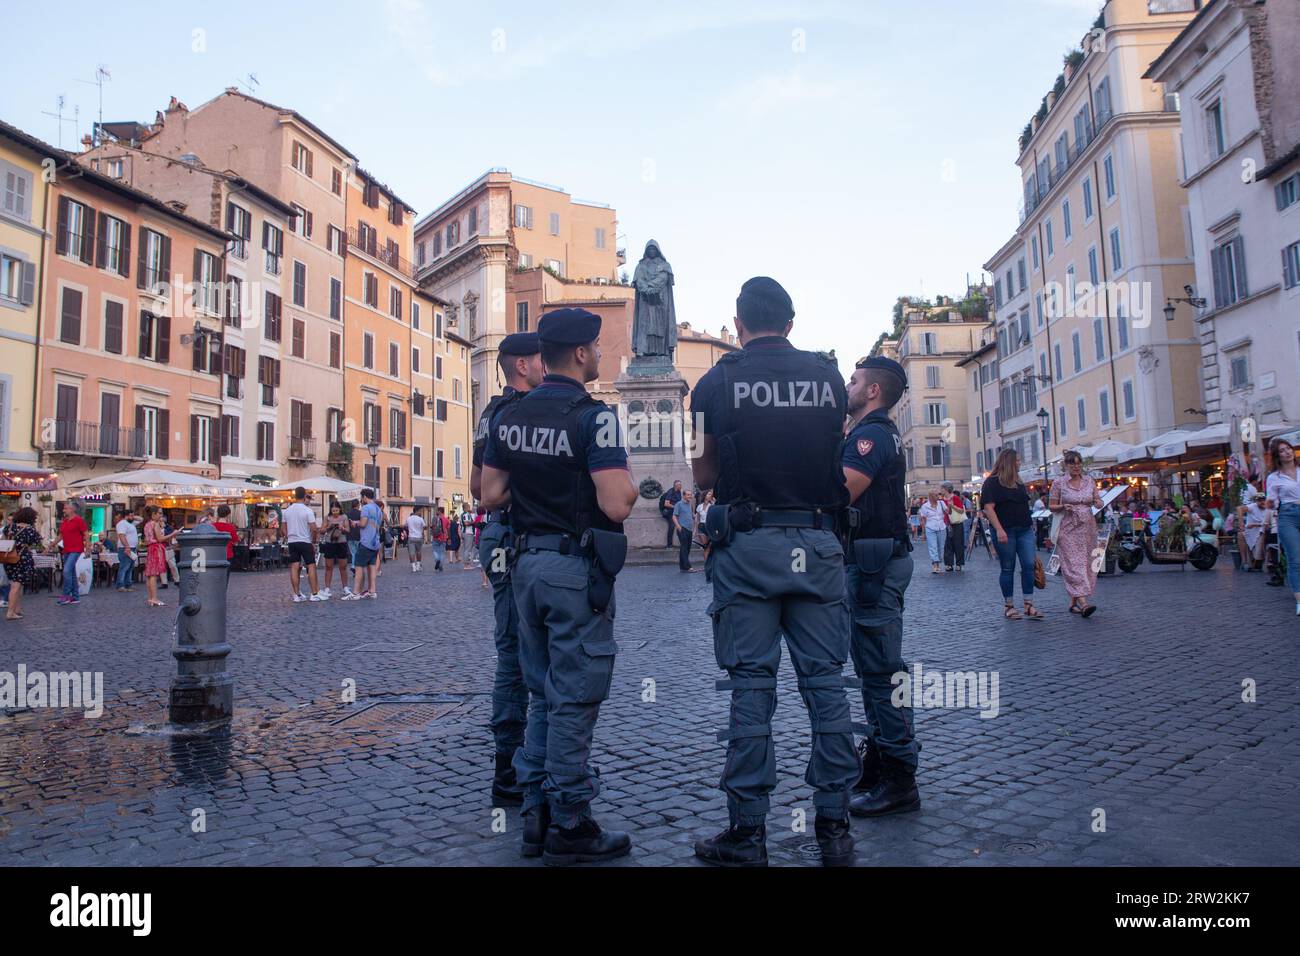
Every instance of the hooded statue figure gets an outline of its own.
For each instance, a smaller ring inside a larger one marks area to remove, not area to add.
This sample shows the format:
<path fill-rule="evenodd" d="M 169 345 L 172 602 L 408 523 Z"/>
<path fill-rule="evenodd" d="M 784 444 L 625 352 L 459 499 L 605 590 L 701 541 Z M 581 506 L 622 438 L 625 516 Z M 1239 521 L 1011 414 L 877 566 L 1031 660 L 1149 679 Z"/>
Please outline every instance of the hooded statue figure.
<path fill-rule="evenodd" d="M 644 358 L 671 355 L 675 348 L 677 336 L 673 290 L 674 279 L 670 264 L 663 256 L 656 241 L 650 240 L 646 245 L 643 257 L 636 266 L 633 282 L 636 291 L 632 332 L 632 350 L 636 356 Z"/>

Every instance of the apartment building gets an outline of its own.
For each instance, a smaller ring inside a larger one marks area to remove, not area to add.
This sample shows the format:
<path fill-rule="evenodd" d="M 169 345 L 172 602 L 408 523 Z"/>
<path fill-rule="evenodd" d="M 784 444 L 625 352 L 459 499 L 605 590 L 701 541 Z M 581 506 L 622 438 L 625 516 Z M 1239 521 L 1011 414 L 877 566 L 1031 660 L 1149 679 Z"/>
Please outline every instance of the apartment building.
<path fill-rule="evenodd" d="M 411 247 L 414 210 L 370 174 L 359 168 L 346 178 L 350 219 L 347 236 L 349 252 L 344 283 L 345 416 L 361 423 L 360 441 L 367 447 L 367 460 L 364 464 L 364 483 L 378 489 L 386 502 L 413 503 L 409 421 L 413 409 L 411 324 L 416 309 L 414 273 L 408 256 Z"/>
<path fill-rule="evenodd" d="M 1186 309 L 1167 322 L 1161 310 L 1165 299 L 1195 282 L 1186 219 L 1186 200 L 1178 186 L 1179 103 L 1141 76 L 1146 67 L 1192 19 L 1199 0 L 1108 0 L 1093 28 L 1065 61 L 1063 72 L 1021 135 L 1019 160 L 1024 196 L 1020 227 L 984 267 L 994 273 L 1003 413 L 1002 442 L 1025 448 L 1027 461 L 1058 458 L 1063 449 L 1111 438 L 1135 443 L 1179 425 L 1200 423 L 1200 344 L 1191 314 Z M 1047 449 L 1033 447 L 1039 409 L 1049 418 Z"/>
<path fill-rule="evenodd" d="M 249 250 L 249 271 L 268 284 L 255 307 L 261 315 L 262 335 L 256 357 L 257 390 L 276 411 L 275 423 L 258 422 L 264 465 L 278 461 L 284 481 L 320 472 L 326 465 L 361 473 L 355 441 L 361 433 L 360 419 L 344 412 L 344 363 L 351 359 L 344 342 L 344 277 L 351 210 L 348 199 L 357 157 L 297 111 L 276 106 L 231 88 L 192 110 L 174 99 L 152 125 L 128 124 L 141 150 L 154 156 L 194 162 L 238 176 L 276 198 L 294 212 L 283 229 L 265 222 L 262 233 L 239 238 L 259 246 Z M 281 291 L 273 291 L 269 284 L 279 279 Z M 129 184 L 132 172 L 124 167 L 123 174 Z"/>
<path fill-rule="evenodd" d="M 472 502 L 469 486 L 469 479 L 472 462 L 472 434 L 477 418 L 471 406 L 470 394 L 473 346 L 470 341 L 443 326 L 435 340 L 435 383 L 434 493 L 439 504 L 451 510 L 469 506 Z"/>
<path fill-rule="evenodd" d="M 1000 376 L 997 339 L 999 331 L 996 321 L 991 321 L 980 330 L 977 347 L 955 363 L 957 368 L 964 370 L 968 376 L 967 397 L 966 401 L 969 449 L 968 456 L 973 463 L 972 475 L 962 477 L 973 482 L 989 473 L 1003 445 L 1001 426 Z"/>
<path fill-rule="evenodd" d="M 284 438 L 300 441 L 280 424 L 283 410 L 279 401 L 285 358 L 291 358 L 290 379 L 302 374 L 303 319 L 291 318 L 289 335 L 283 333 L 286 270 L 277 262 L 286 232 L 294 231 L 296 211 L 260 187 L 242 177 L 205 167 L 194 154 L 180 160 L 157 155 L 123 141 L 107 140 L 77 157 L 83 165 L 156 196 L 177 209 L 227 231 L 232 237 L 226 259 L 223 327 L 220 333 L 222 388 L 220 450 L 222 476 L 277 481 L 288 478 L 280 453 Z M 312 458 L 311 448 L 289 447 L 288 460 L 304 463 Z"/>
<path fill-rule="evenodd" d="M 513 297 L 516 271 L 540 268 L 562 278 L 603 285 L 615 283 L 625 255 L 617 247 L 617 212 L 607 205 L 575 200 L 564 189 L 513 176 L 508 170 L 497 168 L 488 171 L 415 224 L 415 266 L 420 286 L 448 303 L 448 320 L 457 333 L 474 344 L 471 396 L 474 410 L 502 390 L 494 371 L 499 340 L 519 327 L 518 299 Z"/>
<path fill-rule="evenodd" d="M 49 492 L 54 479 L 39 470 L 38 432 L 36 416 L 36 378 L 39 316 L 43 303 L 42 267 L 48 238 L 45 228 L 48 188 L 43 172 L 47 163 L 60 163 L 60 151 L 0 121 L 0 349 L 5 357 L 0 362 L 0 496 L 0 505 L 8 514 L 14 507 L 32 503 L 30 495 Z"/>
<path fill-rule="evenodd" d="M 1210 422 L 1253 419 L 1260 423 L 1300 421 L 1300 201 L 1300 4 L 1265 0 L 1211 0 L 1155 60 L 1143 76 L 1163 85 L 1166 98 L 1176 98 L 1181 106 L 1180 186 L 1185 190 L 1196 278 L 1194 297 L 1174 290 L 1163 305 L 1181 316 L 1192 316 L 1199 331 L 1203 404 Z"/>
<path fill-rule="evenodd" d="M 53 234 L 46 250 L 37 372 L 42 461 L 59 472 L 61 485 L 139 461 L 216 478 L 221 476 L 222 326 L 225 312 L 224 279 L 228 233 L 152 195 L 79 164 L 71 154 L 62 154 L 49 187 L 47 229 Z"/>
<path fill-rule="evenodd" d="M 882 341 L 872 353 L 896 359 L 904 368 L 909 384 L 893 413 L 906 455 L 908 494 L 919 494 L 949 479 L 955 483 L 967 481 L 972 473 L 969 436 L 970 422 L 967 405 L 967 372 L 957 363 L 974 351 L 989 320 L 983 316 L 967 318 L 956 309 L 944 304 L 930 309 L 905 307 L 899 337 Z"/>
<path fill-rule="evenodd" d="M 1030 293 L 1030 263 L 1035 261 L 1034 256 L 1038 246 L 1018 233 L 984 266 L 994 274 L 994 306 L 992 328 L 994 351 L 986 376 L 996 371 L 997 377 L 991 384 L 994 394 L 990 425 L 1000 439 L 1000 446 L 1014 447 L 1020 458 L 1022 472 L 1028 475 L 1041 468 L 1044 451 L 1040 416 L 1040 390 L 1051 383 L 1049 362 L 1044 347 L 1034 349 L 1034 330 L 1046 328 L 1045 298 L 1042 290 Z M 981 471 L 991 469 L 988 453 L 999 449 L 977 448 L 974 460 L 979 465 L 978 451 L 983 450 L 985 461 Z"/>

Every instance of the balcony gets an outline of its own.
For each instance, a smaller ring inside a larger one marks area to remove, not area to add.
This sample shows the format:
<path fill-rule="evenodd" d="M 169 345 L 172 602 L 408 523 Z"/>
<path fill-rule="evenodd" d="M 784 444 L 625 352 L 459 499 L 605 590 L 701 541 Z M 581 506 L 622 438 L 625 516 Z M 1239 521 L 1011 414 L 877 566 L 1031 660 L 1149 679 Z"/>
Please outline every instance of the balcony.
<path fill-rule="evenodd" d="M 1031 191 L 1029 181 L 1025 183 L 1025 201 L 1019 211 L 1019 220 L 1022 224 L 1034 211 L 1042 205 L 1048 196 L 1083 156 L 1098 137 L 1102 129 L 1113 119 L 1114 115 L 1110 109 L 1104 108 L 1098 112 L 1097 118 L 1086 125 L 1083 138 L 1070 145 L 1066 152 L 1065 161 L 1052 164 L 1051 159 L 1056 157 L 1045 158 L 1047 175 L 1045 180 L 1034 178 L 1034 187 Z M 1032 175 L 1037 176 L 1037 169 Z"/>
<path fill-rule="evenodd" d="M 99 423 L 56 419 L 48 419 L 44 422 L 42 448 L 47 452 L 68 455 L 130 459 L 145 459 L 149 457 L 149 435 L 148 430 L 108 425 Z"/>
<path fill-rule="evenodd" d="M 289 439 L 289 447 L 288 458 L 292 461 L 313 461 L 315 457 L 316 440 L 312 438 L 291 435 Z"/>
<path fill-rule="evenodd" d="M 349 247 L 385 265 L 409 279 L 414 280 L 415 276 L 415 271 L 411 262 L 397 254 L 378 246 L 377 234 L 371 232 L 367 233 L 365 243 L 360 240 L 357 229 L 350 229 L 346 232 Z"/>

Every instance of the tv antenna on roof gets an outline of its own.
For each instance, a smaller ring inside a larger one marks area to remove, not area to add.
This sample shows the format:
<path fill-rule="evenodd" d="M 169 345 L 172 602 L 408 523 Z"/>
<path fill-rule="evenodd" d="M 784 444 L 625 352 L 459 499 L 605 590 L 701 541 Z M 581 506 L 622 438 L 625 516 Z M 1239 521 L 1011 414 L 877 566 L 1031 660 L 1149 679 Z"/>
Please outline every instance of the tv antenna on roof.
<path fill-rule="evenodd" d="M 64 122 L 74 122 L 74 131 L 77 127 L 79 115 L 79 107 L 74 106 L 74 118 L 71 120 L 65 120 L 63 115 L 66 99 L 64 95 L 60 94 L 57 98 L 57 112 L 42 111 L 42 114 L 48 116 L 56 118 L 58 122 L 58 143 L 60 150 L 62 147 L 62 130 Z"/>
<path fill-rule="evenodd" d="M 254 91 L 254 88 L 260 85 L 260 83 L 255 73 L 250 73 L 238 81 L 241 85 L 248 89 L 250 93 Z"/>
<path fill-rule="evenodd" d="M 98 86 L 98 121 L 95 125 L 92 140 L 93 145 L 99 145 L 103 121 L 103 85 L 106 80 L 111 80 L 111 74 L 105 65 L 101 64 L 97 66 L 94 80 L 77 80 L 77 82 Z"/>

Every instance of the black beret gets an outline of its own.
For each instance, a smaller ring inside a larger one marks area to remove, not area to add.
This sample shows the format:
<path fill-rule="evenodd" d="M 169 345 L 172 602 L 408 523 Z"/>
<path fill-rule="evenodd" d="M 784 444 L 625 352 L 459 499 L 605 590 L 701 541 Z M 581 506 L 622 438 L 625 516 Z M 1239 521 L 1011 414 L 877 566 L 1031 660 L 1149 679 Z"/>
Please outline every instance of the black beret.
<path fill-rule="evenodd" d="M 791 298 L 784 288 L 774 279 L 764 276 L 750 278 L 742 285 L 738 302 L 748 301 L 757 305 L 765 312 L 775 318 L 780 318 L 787 321 L 792 320 L 795 315 Z"/>
<path fill-rule="evenodd" d="M 892 359 L 881 356 L 871 356 L 861 360 L 856 364 L 856 368 L 863 369 L 879 369 L 891 372 L 900 379 L 905 390 L 908 386 L 906 374 L 901 364 Z"/>
<path fill-rule="evenodd" d="M 537 335 L 541 344 L 556 345 L 585 345 L 593 341 L 598 337 L 601 326 L 601 316 L 580 308 L 566 308 L 547 313 L 540 318 Z"/>
<path fill-rule="evenodd" d="M 518 332 L 506 336 L 501 342 L 498 349 L 501 354 L 516 356 L 528 356 L 536 354 L 540 351 L 538 332 Z"/>

